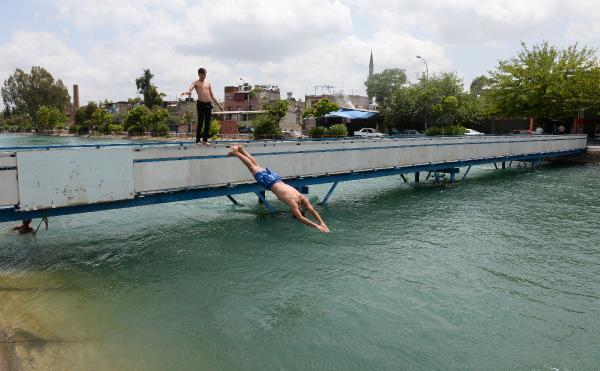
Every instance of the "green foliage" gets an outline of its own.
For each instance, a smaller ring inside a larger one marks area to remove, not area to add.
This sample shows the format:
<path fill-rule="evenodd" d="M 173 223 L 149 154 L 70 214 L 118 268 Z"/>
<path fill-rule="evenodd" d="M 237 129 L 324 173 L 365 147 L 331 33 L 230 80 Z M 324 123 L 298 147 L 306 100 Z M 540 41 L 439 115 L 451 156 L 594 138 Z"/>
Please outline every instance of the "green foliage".
<path fill-rule="evenodd" d="M 92 114 L 90 119 L 86 121 L 86 126 L 91 129 L 99 131 L 100 133 L 107 134 L 109 133 L 108 127 L 112 121 L 112 117 L 110 113 L 103 108 L 96 108 Z"/>
<path fill-rule="evenodd" d="M 108 133 L 114 135 L 119 135 L 123 133 L 124 129 L 125 128 L 121 125 L 117 124 L 109 124 L 107 130 L 108 128 Z"/>
<path fill-rule="evenodd" d="M 479 97 L 483 93 L 485 89 L 489 89 L 492 82 L 492 80 L 490 77 L 483 75 L 476 77 L 471 83 L 469 91 L 472 96 Z"/>
<path fill-rule="evenodd" d="M 163 102 L 163 98 L 166 94 L 159 93 L 156 86 L 152 84 L 151 80 L 154 76 L 149 69 L 145 69 L 143 75 L 136 79 L 136 86 L 139 93 L 143 95 L 144 99 L 143 101 L 145 106 L 148 108 L 152 108 L 155 106 L 159 106 Z"/>
<path fill-rule="evenodd" d="M 74 124 L 69 127 L 69 133 L 74 134 L 78 133 L 78 132 L 80 128 L 80 126 L 76 124 Z"/>
<path fill-rule="evenodd" d="M 211 137 L 211 138 L 216 136 L 220 133 L 221 127 L 219 121 L 215 119 L 212 119 L 210 123 L 209 132 L 209 137 Z"/>
<path fill-rule="evenodd" d="M 150 131 L 152 133 L 156 133 L 160 124 L 166 123 L 168 116 L 168 111 L 163 109 L 154 109 L 154 110 L 147 112 L 141 119 L 142 126 L 146 131 Z"/>
<path fill-rule="evenodd" d="M 137 106 L 127 112 L 123 118 L 124 126 L 127 131 L 132 126 L 136 126 L 143 127 L 143 118 L 148 115 L 151 111 L 147 107 L 143 106 Z"/>
<path fill-rule="evenodd" d="M 309 136 L 315 138 L 320 138 L 326 136 L 327 130 L 325 127 L 319 127 L 315 126 L 315 127 L 310 128 L 308 132 Z"/>
<path fill-rule="evenodd" d="M 494 112 L 509 117 L 526 117 L 560 119 L 566 116 L 574 116 L 580 109 L 589 108 L 596 110 L 600 109 L 600 68 L 595 49 L 583 48 L 578 48 L 577 43 L 562 50 L 545 42 L 530 48 L 522 43 L 522 49 L 515 57 L 500 61 L 495 70 L 491 72 L 492 84 L 491 98 L 494 103 Z"/>
<path fill-rule="evenodd" d="M 261 114 L 255 119 L 253 123 L 254 131 L 254 137 L 257 139 L 269 139 L 278 138 L 282 136 L 282 132 L 279 126 L 279 120 L 275 117 L 269 114 Z"/>
<path fill-rule="evenodd" d="M 397 68 L 386 69 L 380 73 L 376 73 L 365 82 L 367 94 L 370 98 L 374 97 L 379 104 L 383 104 L 386 100 L 390 98 L 395 91 L 407 82 L 405 70 Z"/>
<path fill-rule="evenodd" d="M 260 115 L 255 119 L 253 124 L 254 130 L 254 137 L 258 139 L 279 138 L 283 135 L 279 124 L 282 118 L 287 114 L 288 104 L 287 100 L 280 100 L 265 104 L 264 109 L 268 110 L 268 113 Z"/>
<path fill-rule="evenodd" d="M 20 69 L 16 69 L 14 73 L 5 80 L 1 90 L 4 106 L 14 114 L 28 114 L 31 119 L 36 122 L 36 116 L 38 109 L 42 106 L 55 107 L 64 112 L 70 106 L 70 97 L 67 89 L 61 80 L 56 80 L 48 71 L 41 67 L 33 66 L 29 74 Z"/>
<path fill-rule="evenodd" d="M 5 118 L 4 123 L 5 130 L 12 132 L 31 132 L 32 128 L 32 122 L 29 116 L 25 114 L 16 114 L 18 115 L 13 115 L 8 118 Z"/>
<path fill-rule="evenodd" d="M 303 117 L 305 118 L 309 117 L 313 117 L 316 119 L 322 117 L 331 112 L 336 111 L 340 108 L 335 102 L 331 102 L 328 98 L 322 98 L 316 103 L 312 106 L 305 110 Z"/>
<path fill-rule="evenodd" d="M 330 137 L 344 137 L 348 136 L 348 132 L 347 128 L 345 124 L 337 124 L 330 127 L 326 130 L 326 135 Z"/>
<path fill-rule="evenodd" d="M 38 108 L 36 115 L 35 128 L 37 133 L 51 132 L 58 124 L 62 127 L 67 120 L 68 116 L 55 107 L 50 107 L 43 105 Z"/>
<path fill-rule="evenodd" d="M 168 136 L 170 131 L 170 130 L 169 126 L 165 123 L 159 123 L 154 129 L 152 133 L 153 135 L 158 136 Z"/>
<path fill-rule="evenodd" d="M 140 136 L 144 134 L 144 130 L 142 126 L 138 124 L 135 124 L 128 127 L 127 131 L 129 136 Z"/>
<path fill-rule="evenodd" d="M 464 126 L 458 125 L 450 125 L 452 126 L 438 127 L 440 126 L 435 127 L 431 127 L 429 128 L 425 131 L 425 135 L 429 136 L 452 135 L 464 135 L 466 130 Z"/>
<path fill-rule="evenodd" d="M 489 116 L 484 97 L 479 97 L 463 92 L 463 82 L 455 73 L 443 72 L 432 75 L 428 78 L 422 77 L 415 83 L 396 89 L 388 100 L 381 106 L 381 111 L 388 126 L 400 128 L 405 127 L 423 127 L 427 121 L 428 126 L 446 126 L 456 124 L 479 124 Z"/>
<path fill-rule="evenodd" d="M 280 101 L 275 101 L 265 104 L 264 110 L 265 108 L 271 116 L 279 122 L 284 118 L 287 113 L 288 108 L 289 104 L 287 100 L 278 100 Z"/>

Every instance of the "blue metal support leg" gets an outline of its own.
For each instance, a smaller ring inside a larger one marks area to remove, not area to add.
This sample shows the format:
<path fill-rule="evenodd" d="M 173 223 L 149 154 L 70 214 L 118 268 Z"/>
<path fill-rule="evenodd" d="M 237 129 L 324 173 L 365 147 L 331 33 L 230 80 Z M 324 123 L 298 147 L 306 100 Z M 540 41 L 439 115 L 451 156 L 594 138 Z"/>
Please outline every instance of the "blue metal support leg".
<path fill-rule="evenodd" d="M 523 161 L 524 166 L 526 173 L 528 171 L 527 162 L 525 161 Z"/>
<path fill-rule="evenodd" d="M 502 163 L 502 169 L 506 169 L 506 163 L 504 160 Z"/>
<path fill-rule="evenodd" d="M 262 192 L 256 192 L 256 194 L 258 197 L 261 203 L 263 203 L 270 213 L 274 214 L 276 211 L 266 199 L 266 195 L 264 191 L 260 191 Z"/>
<path fill-rule="evenodd" d="M 453 183 L 455 182 L 456 178 L 456 174 L 455 172 L 451 172 L 450 175 L 450 182 Z"/>
<path fill-rule="evenodd" d="M 328 201 L 329 197 L 330 197 L 337 186 L 339 182 L 334 182 L 331 187 L 330 189 L 324 198 L 323 201 L 320 202 L 319 205 L 323 205 Z"/>
<path fill-rule="evenodd" d="M 495 161 L 494 163 L 495 169 L 498 169 L 498 167 Z"/>
<path fill-rule="evenodd" d="M 415 183 L 419 183 L 420 173 L 421 172 L 415 172 L 414 175 L 415 179 Z"/>
<path fill-rule="evenodd" d="M 439 175 L 437 171 L 434 171 L 434 176 L 435 174 L 436 181 L 438 184 L 442 182 L 441 181 Z"/>
<path fill-rule="evenodd" d="M 461 180 L 465 180 L 465 179 L 467 176 L 471 168 L 471 166 L 468 166 L 468 167 L 463 176 Z"/>
<path fill-rule="evenodd" d="M 239 206 L 244 206 L 236 200 L 233 196 L 229 195 L 226 196 L 234 205 Z"/>
<path fill-rule="evenodd" d="M 426 180 L 425 178 L 426 182 L 430 177 L 432 173 L 432 171 L 429 171 L 427 177 L 426 175 Z"/>
<path fill-rule="evenodd" d="M 404 183 L 408 183 L 408 181 L 404 174 L 400 174 L 402 179 L 403 179 Z"/>

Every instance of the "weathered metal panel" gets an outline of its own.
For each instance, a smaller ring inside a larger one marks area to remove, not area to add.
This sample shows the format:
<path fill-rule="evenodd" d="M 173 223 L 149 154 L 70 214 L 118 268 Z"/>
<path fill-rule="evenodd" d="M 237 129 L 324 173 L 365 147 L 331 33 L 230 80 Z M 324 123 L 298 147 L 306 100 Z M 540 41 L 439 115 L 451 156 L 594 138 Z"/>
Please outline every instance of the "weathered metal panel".
<path fill-rule="evenodd" d="M 355 140 L 311 142 L 278 142 L 252 143 L 245 146 L 246 150 L 253 154 L 262 166 L 272 168 L 284 177 L 311 176 L 400 166 L 526 154 L 585 148 L 587 139 L 581 136 L 499 136 L 481 137 L 472 137 L 412 138 L 391 140 Z M 192 146 L 188 147 L 159 147 L 137 150 L 134 154 L 135 160 L 151 161 L 156 158 L 164 160 L 153 162 L 136 162 L 134 166 L 135 192 L 149 192 L 190 187 L 202 187 L 252 181 L 252 177 L 244 166 L 238 159 L 224 157 L 230 149 L 223 146 L 201 147 Z M 174 161 L 163 161 L 172 157 Z M 176 158 L 193 158 L 181 160 Z"/>
<path fill-rule="evenodd" d="M 0 170 L 0 207 L 5 206 L 11 206 L 19 204 L 19 198 L 17 178 L 17 170 Z"/>
<path fill-rule="evenodd" d="M 20 209 L 29 210 L 130 199 L 134 197 L 133 184 L 133 160 L 131 148 L 106 148 L 104 149 L 81 149 L 38 151 L 25 151 L 17 153 L 18 188 L 20 199 Z"/>

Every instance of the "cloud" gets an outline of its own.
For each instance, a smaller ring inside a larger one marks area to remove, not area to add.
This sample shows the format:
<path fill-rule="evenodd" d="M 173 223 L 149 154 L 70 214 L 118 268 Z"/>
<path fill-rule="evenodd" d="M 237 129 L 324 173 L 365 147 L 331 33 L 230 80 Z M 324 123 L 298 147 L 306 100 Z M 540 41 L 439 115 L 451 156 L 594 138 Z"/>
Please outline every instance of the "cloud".
<path fill-rule="evenodd" d="M 154 83 L 172 99 L 194 80 L 198 66 L 207 66 L 217 97 L 223 97 L 223 85 L 238 84 L 242 76 L 248 82 L 280 85 L 282 92 L 291 91 L 298 97 L 314 91 L 314 85 L 332 85 L 347 92 L 363 94 L 370 50 L 374 53 L 376 72 L 389 68 L 406 68 L 409 79 L 424 71 L 424 64 L 414 56 L 418 54 L 427 58 L 430 71 L 457 70 L 460 76 L 470 76 L 490 67 L 490 51 L 500 58 L 508 57 L 518 49 L 520 39 L 530 43 L 543 38 L 561 46 L 567 41 L 583 39 L 593 46 L 598 44 L 597 32 L 592 32 L 600 20 L 600 8 L 591 0 L 486 0 L 433 0 L 418 2 L 403 0 L 222 0 L 217 2 L 182 0 L 107 0 L 100 2 L 93 0 L 45 0 L 50 11 L 46 18 L 59 20 L 58 24 L 49 23 L 43 33 L 26 30 L 41 29 L 30 20 L 23 20 L 23 26 L 16 30 L 4 30 L 9 39 L 0 48 L 0 80 L 4 79 L 18 67 L 28 69 L 32 65 L 44 66 L 68 85 L 78 82 L 83 100 L 122 99 L 136 95 L 135 80 L 148 67 L 155 76 Z"/>

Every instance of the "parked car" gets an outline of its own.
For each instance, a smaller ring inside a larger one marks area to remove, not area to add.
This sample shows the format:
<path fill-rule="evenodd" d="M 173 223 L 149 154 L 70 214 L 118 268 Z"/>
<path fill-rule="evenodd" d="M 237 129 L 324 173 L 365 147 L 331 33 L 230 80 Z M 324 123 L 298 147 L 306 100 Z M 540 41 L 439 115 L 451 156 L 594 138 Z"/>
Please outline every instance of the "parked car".
<path fill-rule="evenodd" d="M 465 129 L 465 135 L 470 136 L 480 135 L 484 135 L 484 133 L 479 132 L 473 129 L 467 129 L 469 128 Z"/>
<path fill-rule="evenodd" d="M 386 136 L 386 134 L 378 132 L 376 129 L 372 128 L 363 128 L 358 131 L 354 131 L 354 136 L 359 136 L 365 138 L 380 138 Z"/>

